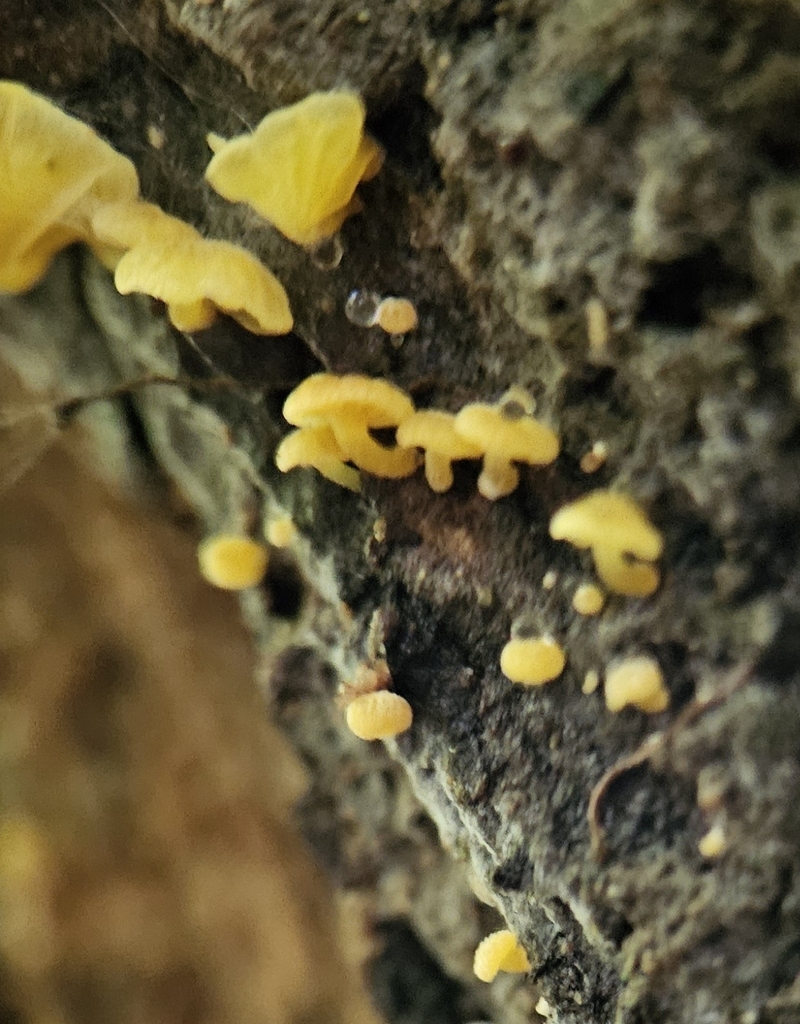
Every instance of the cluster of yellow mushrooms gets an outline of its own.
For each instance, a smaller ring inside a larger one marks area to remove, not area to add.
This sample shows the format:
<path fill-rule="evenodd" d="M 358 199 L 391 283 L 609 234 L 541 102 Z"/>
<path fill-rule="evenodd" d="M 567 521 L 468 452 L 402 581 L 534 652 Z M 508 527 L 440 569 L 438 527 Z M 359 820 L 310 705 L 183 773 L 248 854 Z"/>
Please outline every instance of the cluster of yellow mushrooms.
<path fill-rule="evenodd" d="M 83 124 L 16 82 L 0 81 L 0 149 L 5 167 L 0 179 L 0 292 L 23 292 L 39 282 L 54 254 L 73 242 L 85 242 L 112 272 L 120 293 L 143 292 L 164 302 L 174 327 L 188 332 L 207 328 L 224 312 L 255 334 L 284 334 L 292 328 L 292 313 L 284 287 L 250 252 L 229 242 L 204 238 L 196 229 L 141 199 L 135 166 Z M 519 465 L 546 466 L 557 458 L 561 444 L 555 431 L 535 417 L 531 396 L 514 386 L 494 404 L 474 402 L 455 412 L 416 408 L 409 395 L 389 382 L 360 375 L 319 373 L 303 381 L 286 400 L 283 416 L 295 428 L 278 447 L 275 463 L 282 472 L 310 466 L 334 483 L 358 492 L 362 473 L 396 479 L 411 476 L 423 461 L 426 480 L 435 493 L 446 492 L 453 484 L 453 461 L 482 460 L 478 492 L 492 502 L 509 495 L 519 484 Z M 357 94 L 344 90 L 317 94 L 268 115 L 253 132 L 228 141 L 209 134 L 212 157 L 205 174 L 209 184 L 227 200 L 245 202 L 293 243 L 310 248 L 332 237 L 348 216 L 362 208 L 355 188 L 380 170 L 383 151 L 364 131 L 365 106 Z M 606 593 L 645 598 L 658 588 L 663 538 L 633 498 L 615 491 L 597 490 L 559 509 L 550 520 L 550 537 L 590 551 L 600 583 L 584 582 L 573 592 L 572 606 L 579 615 L 596 616 L 604 609 Z M 367 673 L 348 695 L 346 717 L 349 728 L 364 740 L 387 739 L 410 728 L 413 714 L 407 700 L 389 690 L 391 679 L 387 669 Z M 215 586 L 236 591 L 259 585 L 267 569 L 268 546 L 234 532 L 212 536 L 199 545 L 201 574 Z M 667 709 L 670 697 L 657 661 L 639 655 L 610 665 L 604 678 L 606 706 L 614 713 L 629 705 L 651 714 Z M 564 670 L 567 655 L 552 637 L 525 635 L 520 629 L 501 651 L 500 668 L 510 681 L 534 687 L 556 679 Z M 399 335 L 417 327 L 417 313 L 410 300 L 353 292 L 345 310 L 351 321 Z M 474 967 L 477 977 L 490 982 L 499 971 L 526 972 L 530 963 L 513 933 L 503 930 L 487 937 L 476 950 Z M 264 529 L 267 544 L 286 548 L 297 533 L 290 517 L 273 518 Z M 600 441 L 580 462 L 585 473 L 595 472 L 607 457 Z M 710 832 L 701 853 L 717 856 L 724 844 Z M 582 689 L 588 694 L 599 686 L 599 673 L 588 672 Z M 379 443 L 372 432 L 394 429 L 395 444 Z"/>

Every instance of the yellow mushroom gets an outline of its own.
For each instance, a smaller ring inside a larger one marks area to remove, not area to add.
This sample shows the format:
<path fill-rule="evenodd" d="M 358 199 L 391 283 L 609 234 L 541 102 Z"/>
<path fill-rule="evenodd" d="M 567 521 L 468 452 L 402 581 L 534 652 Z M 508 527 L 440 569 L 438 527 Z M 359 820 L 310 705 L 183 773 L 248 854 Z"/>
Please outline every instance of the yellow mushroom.
<path fill-rule="evenodd" d="M 550 536 L 557 540 L 566 540 L 580 548 L 590 548 L 598 574 L 612 592 L 633 596 L 647 596 L 657 588 L 660 579 L 658 570 L 650 563 L 660 557 L 663 549 L 663 536 L 649 521 L 637 503 L 625 494 L 602 490 L 596 490 L 585 497 L 561 508 L 550 520 Z"/>
<path fill-rule="evenodd" d="M 512 638 L 501 651 L 500 667 L 504 675 L 513 682 L 528 685 L 539 685 L 555 679 L 561 674 L 565 666 L 566 658 L 562 649 L 555 641 L 548 637 L 532 638 Z"/>
<path fill-rule="evenodd" d="M 416 450 L 398 447 L 387 448 L 377 442 L 368 432 L 373 429 L 397 427 L 414 413 L 413 403 L 405 392 L 386 381 L 355 374 L 336 375 L 321 372 L 305 379 L 288 397 L 283 408 L 283 415 L 289 423 L 301 427 L 329 426 L 344 457 L 364 471 L 380 477 L 399 478 L 411 475 L 418 464 Z"/>
<path fill-rule="evenodd" d="M 198 549 L 198 561 L 202 576 L 211 584 L 224 590 L 243 590 L 258 585 L 264 577 L 268 562 L 268 552 L 264 546 L 248 537 L 230 534 L 221 534 L 209 537 L 201 543 Z"/>
<path fill-rule="evenodd" d="M 115 262 L 115 284 L 121 293 L 141 292 L 166 302 L 171 320 L 178 329 L 189 332 L 203 329 L 214 323 L 220 311 L 230 316 L 252 333 L 268 335 L 284 334 L 291 330 L 293 322 L 286 292 L 274 276 L 251 254 L 242 248 L 226 241 L 205 239 L 190 225 L 165 213 L 152 203 L 133 203 L 103 206 L 91 220 L 94 233 Z"/>
<path fill-rule="evenodd" d="M 415 306 L 406 298 L 386 297 L 380 302 L 375 313 L 375 323 L 389 334 L 403 334 L 415 329 L 418 324 L 418 318 Z"/>
<path fill-rule="evenodd" d="M 289 515 L 282 515 L 269 520 L 265 526 L 265 537 L 269 543 L 273 546 L 281 549 L 290 547 L 296 538 L 297 534 L 297 528 Z"/>
<path fill-rule="evenodd" d="M 604 688 L 607 708 L 615 714 L 630 704 L 647 713 L 658 713 L 664 711 L 670 704 L 670 694 L 664 682 L 663 674 L 657 660 L 647 656 L 636 656 L 619 661 L 611 665 L 606 673 Z"/>
<path fill-rule="evenodd" d="M 554 461 L 559 451 L 559 441 L 554 432 L 530 414 L 532 403 L 526 407 L 518 398 L 516 392 L 522 389 L 513 389 L 513 396 L 506 395 L 495 405 L 475 403 L 466 406 L 455 416 L 455 430 L 469 442 L 479 446 L 483 454 L 483 469 L 478 481 L 478 491 L 489 500 L 496 500 L 510 494 L 519 483 L 519 472 L 512 463 L 523 462 L 533 465 L 545 465 Z"/>
<path fill-rule="evenodd" d="M 721 856 L 725 851 L 727 847 L 727 838 L 725 830 L 721 824 L 717 823 L 710 828 L 701 838 L 698 843 L 698 849 L 702 857 L 709 859 L 715 859 Z"/>
<path fill-rule="evenodd" d="M 360 491 L 360 477 L 358 471 L 346 465 L 344 456 L 330 427 L 324 425 L 303 427 L 290 433 L 280 444 L 276 452 L 275 461 L 277 468 L 282 472 L 287 472 L 296 467 L 309 467 L 315 469 L 332 482 L 356 492 Z"/>
<path fill-rule="evenodd" d="M 137 173 L 131 161 L 121 155 L 84 124 L 16 82 L 0 81 L 0 291 L 13 293 L 28 290 L 41 278 L 55 253 L 75 241 L 93 242 L 90 219 L 95 209 L 104 203 L 135 200 L 139 189 Z"/>
<path fill-rule="evenodd" d="M 453 483 L 452 460 L 480 458 L 484 452 L 481 447 L 467 440 L 455 431 L 455 416 L 439 410 L 422 410 L 414 413 L 397 428 L 397 439 L 399 446 L 411 448 L 416 446 L 425 450 L 425 476 L 431 488 L 439 493 L 449 490 Z"/>
<path fill-rule="evenodd" d="M 407 730 L 412 725 L 413 715 L 411 706 L 403 697 L 387 690 L 380 690 L 376 692 L 363 693 L 348 704 L 346 711 L 347 725 L 354 734 L 363 740 L 373 740 L 390 738 Z"/>
<path fill-rule="evenodd" d="M 516 973 L 527 973 L 531 968 L 526 952 L 514 934 L 509 929 L 502 929 L 491 934 L 482 940 L 474 954 L 473 970 L 478 979 L 487 983 L 493 981 L 499 972 Z"/>
<path fill-rule="evenodd" d="M 303 246 L 312 245 L 334 234 L 348 216 L 360 209 L 360 203 L 354 193 L 359 182 L 374 176 L 382 164 L 383 154 L 376 142 L 364 134 L 365 107 L 359 95 L 350 91 L 316 92 L 294 105 L 279 109 L 266 116 L 252 134 L 239 136 L 225 143 L 212 136 L 213 157 L 206 171 L 206 178 L 214 189 L 227 200 L 245 202 L 289 239 Z"/>
<path fill-rule="evenodd" d="M 603 609 L 605 601 L 605 596 L 602 590 L 594 584 L 588 583 L 583 583 L 576 590 L 573 596 L 572 605 L 575 611 L 579 614 L 585 616 L 595 616 Z"/>

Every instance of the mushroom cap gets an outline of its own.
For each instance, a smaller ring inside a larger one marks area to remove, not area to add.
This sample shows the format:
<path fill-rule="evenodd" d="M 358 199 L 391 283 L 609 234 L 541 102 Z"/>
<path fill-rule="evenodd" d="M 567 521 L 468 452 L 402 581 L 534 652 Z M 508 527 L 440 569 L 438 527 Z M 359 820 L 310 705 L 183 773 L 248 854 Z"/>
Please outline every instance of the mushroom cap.
<path fill-rule="evenodd" d="M 410 704 L 402 696 L 386 690 L 362 694 L 351 701 L 346 710 L 346 720 L 349 728 L 358 737 L 365 740 L 385 739 L 406 731 L 412 725 L 413 713 Z"/>
<path fill-rule="evenodd" d="M 463 459 L 478 458 L 482 456 L 484 450 L 455 431 L 455 415 L 443 411 L 431 410 L 418 410 L 401 423 L 397 430 L 397 443 L 404 447 L 419 447 L 454 460 Z"/>
<path fill-rule="evenodd" d="M 501 654 L 500 667 L 504 675 L 513 682 L 528 685 L 539 685 L 557 678 L 562 672 L 567 662 L 562 648 L 553 640 L 546 637 L 539 638 L 512 638 L 505 646 Z"/>
<path fill-rule="evenodd" d="M 282 440 L 275 453 L 275 464 L 282 473 L 298 467 L 312 467 L 334 482 L 356 492 L 360 490 L 360 479 L 358 471 L 345 465 L 345 457 L 340 448 L 330 427 L 323 425 L 300 428 L 293 431 Z"/>
<path fill-rule="evenodd" d="M 588 495 L 559 509 L 550 520 L 550 535 L 554 540 L 566 540 L 580 548 L 597 547 L 613 548 L 648 561 L 656 560 L 663 551 L 663 538 L 661 533 L 651 524 L 638 504 L 629 495 L 605 490 L 595 490 Z"/>
<path fill-rule="evenodd" d="M 250 588 L 260 583 L 266 571 L 268 560 L 268 550 L 262 545 L 246 536 L 221 534 L 209 537 L 198 546 L 198 560 L 201 573 L 208 582 L 217 587 L 228 590 L 241 590 Z"/>
<path fill-rule="evenodd" d="M 380 302 L 375 314 L 375 322 L 386 332 L 392 334 L 403 334 L 415 329 L 418 324 L 418 315 L 416 309 L 411 301 L 405 298 L 387 297 Z"/>
<path fill-rule="evenodd" d="M 483 453 L 513 461 L 525 462 L 534 465 L 550 464 L 557 457 L 560 448 L 558 436 L 549 428 L 531 416 L 525 415 L 518 418 L 508 418 L 497 406 L 480 403 L 474 403 L 464 407 L 455 417 L 455 428 L 460 435 L 481 447 Z"/>
<path fill-rule="evenodd" d="M 492 933 L 483 939 L 476 949 L 474 956 L 473 969 L 478 979 L 487 983 L 492 981 L 500 971 L 512 973 L 524 973 L 530 970 L 530 965 L 526 952 L 514 934 L 507 928 Z"/>
<path fill-rule="evenodd" d="M 670 702 L 670 694 L 665 685 L 662 671 L 657 661 L 650 656 L 636 656 L 612 664 L 606 672 L 604 687 L 606 705 L 611 712 L 618 712 L 628 705 L 632 705 L 648 713 L 658 713 L 666 709 Z"/>
<path fill-rule="evenodd" d="M 172 322 L 182 331 L 200 330 L 214 322 L 218 310 L 231 316 L 255 334 L 287 334 L 293 323 L 286 293 L 281 284 L 254 256 L 242 248 L 226 241 L 205 239 L 190 225 L 165 213 L 152 204 L 133 203 L 125 205 L 105 207 L 97 212 L 92 223 L 98 239 L 110 252 L 117 249 L 124 252 L 116 263 L 115 284 L 121 293 L 143 292 L 168 303 Z"/>
<path fill-rule="evenodd" d="M 297 103 L 268 114 L 251 134 L 237 137 L 222 145 L 215 139 L 216 151 L 206 170 L 206 178 L 215 190 L 228 200 L 246 202 L 286 237 L 301 245 L 310 245 L 335 233 L 349 214 L 355 212 L 354 191 L 359 182 L 373 176 L 382 165 L 382 151 L 376 142 L 363 134 L 365 110 L 361 97 L 354 91 L 315 92 Z"/>
<path fill-rule="evenodd" d="M 337 375 L 328 373 L 318 373 L 307 378 L 289 395 L 283 407 L 284 419 L 296 426 L 318 425 L 338 417 L 355 418 L 363 422 L 366 428 L 392 427 L 400 424 L 414 413 L 413 403 L 407 394 L 387 381 L 356 374 Z"/>
<path fill-rule="evenodd" d="M 134 200 L 140 187 L 134 165 L 99 137 L 91 128 L 60 110 L 55 105 L 16 82 L 0 81 L 0 290 L 15 292 L 34 286 L 57 251 L 77 240 L 91 241 L 89 219 L 92 209 L 99 203 Z"/>

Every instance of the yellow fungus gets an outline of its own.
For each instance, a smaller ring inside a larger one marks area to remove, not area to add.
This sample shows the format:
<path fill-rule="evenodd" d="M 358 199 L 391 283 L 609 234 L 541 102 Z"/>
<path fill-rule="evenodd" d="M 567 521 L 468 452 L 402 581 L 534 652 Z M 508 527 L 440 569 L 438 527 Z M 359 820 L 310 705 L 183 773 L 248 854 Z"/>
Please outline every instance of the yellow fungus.
<path fill-rule="evenodd" d="M 582 687 L 582 692 L 586 695 L 592 695 L 598 688 L 600 680 L 600 674 L 595 670 L 588 670 L 585 675 Z"/>
<path fill-rule="evenodd" d="M 285 236 L 300 245 L 309 246 L 334 234 L 348 216 L 361 208 L 354 191 L 360 182 L 374 176 L 382 164 L 383 154 L 376 142 L 364 134 L 365 105 L 356 93 L 347 90 L 312 94 L 294 105 L 277 110 L 265 117 L 252 134 L 242 135 L 223 144 L 217 136 L 210 139 L 214 155 L 206 171 L 206 178 L 214 189 L 228 200 L 246 202 Z"/>
<path fill-rule="evenodd" d="M 167 304 L 171 321 L 179 329 L 189 332 L 205 329 L 217 319 L 218 311 L 226 313 L 254 333 L 269 335 L 284 334 L 291 330 L 293 323 L 286 292 L 274 276 L 251 254 L 242 248 L 226 241 L 205 239 L 191 226 L 147 202 L 103 206 L 92 219 L 93 230 L 115 262 L 115 284 L 121 293 L 141 292 L 159 299 Z"/>
<path fill-rule="evenodd" d="M 601 468 L 606 462 L 608 455 L 608 447 L 604 442 L 598 441 L 593 444 L 592 448 L 581 457 L 580 462 L 580 467 L 581 471 L 587 474 L 592 474 Z"/>
<path fill-rule="evenodd" d="M 721 824 L 716 824 L 701 838 L 698 844 L 698 849 L 702 857 L 709 859 L 716 859 L 724 853 L 727 847 L 727 839 L 725 831 Z"/>
<path fill-rule="evenodd" d="M 531 968 L 526 952 L 514 934 L 509 929 L 503 929 L 490 934 L 484 938 L 475 951 L 473 969 L 477 979 L 487 983 L 493 981 L 499 972 L 516 973 L 527 973 Z"/>
<path fill-rule="evenodd" d="M 588 583 L 583 583 L 576 590 L 573 596 L 572 605 L 575 611 L 579 614 L 585 616 L 593 616 L 598 614 L 603 609 L 605 601 L 605 597 L 601 589 L 594 584 Z"/>
<path fill-rule="evenodd" d="M 358 471 L 346 465 L 344 456 L 330 427 L 324 425 L 303 427 L 290 433 L 280 444 L 275 455 L 275 464 L 282 473 L 298 467 L 309 467 L 315 469 L 332 482 L 356 492 L 360 492 L 360 477 Z"/>
<path fill-rule="evenodd" d="M 283 515 L 270 520 L 266 523 L 265 536 L 268 542 L 275 547 L 283 549 L 291 546 L 297 535 L 297 528 L 289 515 Z"/>
<path fill-rule="evenodd" d="M 664 711 L 670 704 L 670 694 L 665 685 L 661 669 L 657 661 L 649 656 L 636 656 L 614 663 L 607 669 L 605 681 L 605 698 L 608 709 L 613 712 L 618 712 L 628 705 L 632 705 L 647 713 L 658 713 Z"/>
<path fill-rule="evenodd" d="M 558 574 L 556 570 L 550 569 L 545 574 L 542 579 L 542 587 L 546 590 L 553 590 L 558 580 Z"/>
<path fill-rule="evenodd" d="M 455 431 L 455 416 L 439 410 L 423 410 L 416 412 L 402 423 L 397 430 L 397 442 L 404 447 L 419 447 L 425 449 L 425 475 L 430 487 L 439 494 L 448 490 L 453 484 L 452 460 L 480 458 L 484 452 L 481 447 L 467 440 Z"/>
<path fill-rule="evenodd" d="M 539 685 L 555 679 L 562 673 L 566 660 L 563 650 L 554 640 L 546 637 L 540 638 L 513 638 L 506 644 L 501 653 L 500 667 L 504 675 L 513 682 L 528 685 Z"/>
<path fill-rule="evenodd" d="M 147 127 L 146 132 L 148 142 L 151 147 L 157 150 L 161 150 L 164 146 L 166 141 L 166 137 L 163 131 L 156 126 L 151 124 Z"/>
<path fill-rule="evenodd" d="M 627 495 L 604 490 L 596 490 L 585 497 L 563 507 L 550 520 L 550 536 L 557 540 L 567 540 L 578 548 L 591 548 L 597 573 L 612 592 L 633 596 L 648 596 L 658 587 L 659 572 L 651 563 L 661 555 L 663 548 L 663 536 L 649 521 L 637 503 Z"/>
<path fill-rule="evenodd" d="M 258 585 L 264 577 L 268 561 L 268 552 L 264 546 L 246 536 L 222 534 L 209 537 L 201 543 L 198 549 L 198 558 L 201 574 L 211 584 L 224 590 L 242 590 Z"/>
<path fill-rule="evenodd" d="M 489 500 L 497 500 L 512 492 L 519 483 L 519 472 L 512 463 L 523 462 L 533 465 L 545 465 L 554 461 L 559 451 L 559 441 L 554 432 L 533 417 L 516 396 L 505 396 L 495 405 L 473 403 L 463 408 L 455 418 L 455 430 L 467 440 L 480 447 L 483 457 L 483 468 L 478 481 L 478 491 Z"/>
<path fill-rule="evenodd" d="M 403 298 L 387 297 L 380 302 L 375 313 L 375 323 L 389 334 L 403 334 L 414 330 L 418 324 L 418 317 L 414 305 L 407 299 Z"/>
<path fill-rule="evenodd" d="M 399 478 L 411 475 L 418 465 L 416 450 L 399 447 L 388 448 L 377 442 L 368 432 L 373 429 L 397 427 L 414 413 L 413 403 L 405 392 L 386 381 L 355 374 L 338 375 L 319 373 L 305 379 L 288 397 L 283 408 L 283 415 L 289 423 L 301 427 L 329 426 L 345 459 L 367 472 L 380 477 Z"/>
<path fill-rule="evenodd" d="M 350 702 L 346 710 L 347 725 L 354 734 L 363 740 L 373 740 L 390 738 L 407 730 L 412 724 L 413 714 L 410 704 L 401 696 L 385 689 L 374 692 L 364 693 Z"/>
<path fill-rule="evenodd" d="M 77 240 L 93 243 L 89 217 L 100 204 L 135 200 L 140 186 L 134 165 L 100 138 L 93 130 L 17 82 L 0 81 L 0 292 L 22 292 L 32 287 L 43 275 L 55 253 Z"/>

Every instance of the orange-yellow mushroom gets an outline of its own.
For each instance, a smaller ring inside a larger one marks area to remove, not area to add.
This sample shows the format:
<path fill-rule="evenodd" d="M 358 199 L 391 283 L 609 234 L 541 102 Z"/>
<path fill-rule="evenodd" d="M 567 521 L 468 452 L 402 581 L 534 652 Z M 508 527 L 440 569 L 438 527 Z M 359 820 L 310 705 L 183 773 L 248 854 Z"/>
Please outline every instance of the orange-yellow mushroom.
<path fill-rule="evenodd" d="M 400 478 L 411 475 L 418 465 L 416 450 L 399 447 L 387 448 L 370 436 L 370 430 L 399 426 L 414 413 L 414 406 L 407 394 L 387 381 L 354 374 L 337 375 L 320 372 L 307 378 L 291 393 L 284 404 L 283 413 L 288 422 L 300 427 L 329 426 L 345 459 L 352 462 L 362 470 L 381 477 Z"/>
<path fill-rule="evenodd" d="M 410 704 L 401 696 L 387 690 L 364 693 L 352 700 L 348 705 L 346 711 L 347 725 L 354 734 L 363 740 L 373 740 L 390 738 L 407 730 L 412 725 L 413 715 Z"/>
<path fill-rule="evenodd" d="M 416 309 L 411 301 L 405 298 L 387 297 L 380 302 L 375 313 L 375 323 L 389 334 L 403 334 L 414 330 L 418 324 L 418 317 Z"/>
<path fill-rule="evenodd" d="M 611 665 L 606 672 L 604 688 L 606 704 L 610 712 L 618 712 L 630 704 L 647 713 L 658 713 L 664 711 L 670 704 L 670 694 L 666 687 L 661 669 L 657 661 L 649 656 L 636 656 L 619 661 Z"/>
<path fill-rule="evenodd" d="M 519 483 L 519 473 L 513 462 L 523 462 L 533 465 L 545 465 L 554 461 L 559 451 L 559 440 L 553 431 L 531 415 L 516 397 L 510 400 L 505 396 L 495 405 L 475 403 L 466 406 L 455 417 L 455 430 L 465 439 L 481 448 L 483 455 L 483 469 L 478 481 L 478 491 L 489 500 L 496 500 L 510 494 Z"/>
<path fill-rule="evenodd" d="M 527 973 L 530 969 L 530 964 L 526 953 L 516 937 L 509 929 L 501 929 L 484 938 L 475 951 L 473 967 L 476 978 L 487 983 L 493 981 L 499 972 L 516 973 Z"/>
<path fill-rule="evenodd" d="M 357 470 L 345 464 L 345 457 L 338 444 L 331 428 L 325 424 L 321 426 L 309 426 L 293 431 L 281 442 L 276 452 L 275 461 L 277 468 L 282 472 L 287 472 L 294 468 L 301 467 L 314 468 L 326 478 L 339 485 L 356 492 L 360 492 L 360 476 Z"/>
<path fill-rule="evenodd" d="M 202 576 L 211 584 L 225 590 L 243 590 L 258 585 L 264 577 L 268 562 L 268 553 L 265 546 L 245 536 L 229 534 L 221 534 L 209 537 L 201 543 L 198 549 L 198 561 Z"/>
<path fill-rule="evenodd" d="M 418 447 L 425 450 L 425 476 L 432 490 L 441 493 L 449 490 L 453 483 L 453 460 L 480 458 L 484 452 L 481 447 L 467 440 L 455 431 L 455 416 L 439 410 L 422 410 L 416 412 L 402 423 L 397 430 L 398 445 L 409 448 Z"/>
<path fill-rule="evenodd" d="M 206 178 L 214 189 L 227 200 L 247 203 L 286 237 L 302 246 L 310 246 L 334 234 L 348 216 L 362 208 L 354 190 L 360 182 L 374 176 L 382 165 L 383 154 L 376 142 L 364 133 L 365 107 L 359 95 L 349 90 L 313 93 L 300 102 L 268 114 L 251 134 L 243 135 L 225 142 L 217 136 L 210 137 L 214 155 L 206 171 Z"/>
<path fill-rule="evenodd" d="M 539 685 L 555 679 L 562 673 L 566 663 L 566 658 L 562 649 L 555 641 L 548 637 L 532 638 L 520 638 L 511 638 L 502 650 L 500 664 L 501 670 L 505 676 L 513 682 L 528 685 Z"/>

